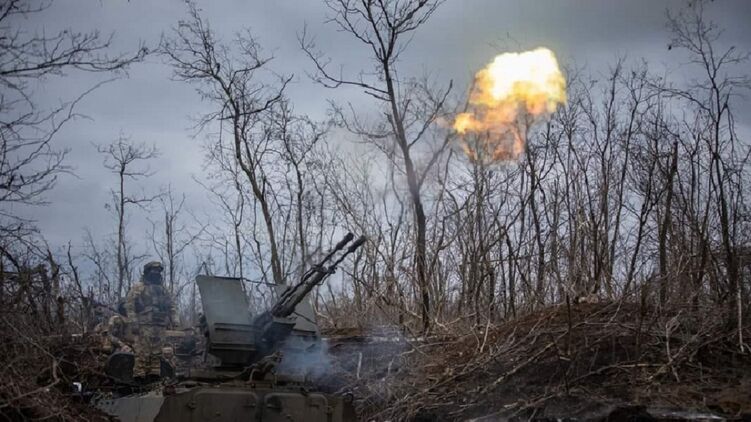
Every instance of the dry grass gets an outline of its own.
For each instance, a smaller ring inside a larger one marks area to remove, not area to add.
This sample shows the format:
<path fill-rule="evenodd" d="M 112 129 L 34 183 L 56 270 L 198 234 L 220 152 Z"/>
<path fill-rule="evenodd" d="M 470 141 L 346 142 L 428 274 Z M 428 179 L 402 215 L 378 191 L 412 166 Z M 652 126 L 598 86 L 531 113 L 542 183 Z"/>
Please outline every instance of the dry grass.
<path fill-rule="evenodd" d="M 509 322 L 464 330 L 462 335 L 448 335 L 415 341 L 404 339 L 372 342 L 368 336 L 354 340 L 336 339 L 331 347 L 342 380 L 338 388 L 354 392 L 365 418 L 377 420 L 456 420 L 497 413 L 506 416 L 562 416 L 581 417 L 626 404 L 672 407 L 717 412 L 732 418 L 751 411 L 751 355 L 741 353 L 733 332 L 724 325 L 720 316 L 699 308 L 682 307 L 660 312 L 628 303 L 603 303 L 555 306 Z"/>

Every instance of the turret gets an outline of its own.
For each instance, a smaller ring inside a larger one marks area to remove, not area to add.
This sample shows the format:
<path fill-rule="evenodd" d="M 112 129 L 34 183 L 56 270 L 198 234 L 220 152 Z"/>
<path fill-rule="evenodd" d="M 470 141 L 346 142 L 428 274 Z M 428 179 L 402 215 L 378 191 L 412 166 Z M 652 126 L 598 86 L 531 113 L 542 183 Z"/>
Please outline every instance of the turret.
<path fill-rule="evenodd" d="M 283 291 L 270 309 L 252 318 L 248 312 L 249 306 L 242 279 L 210 276 L 198 276 L 196 280 L 200 291 L 204 314 L 207 339 L 206 351 L 218 360 L 216 367 L 233 368 L 247 367 L 278 351 L 281 345 L 292 333 L 297 320 L 296 310 L 301 302 L 306 299 L 310 291 L 335 272 L 338 265 L 365 242 L 365 237 L 361 237 L 352 242 L 354 236 L 349 232 L 322 260 L 305 273 L 297 283 L 289 286 Z"/>

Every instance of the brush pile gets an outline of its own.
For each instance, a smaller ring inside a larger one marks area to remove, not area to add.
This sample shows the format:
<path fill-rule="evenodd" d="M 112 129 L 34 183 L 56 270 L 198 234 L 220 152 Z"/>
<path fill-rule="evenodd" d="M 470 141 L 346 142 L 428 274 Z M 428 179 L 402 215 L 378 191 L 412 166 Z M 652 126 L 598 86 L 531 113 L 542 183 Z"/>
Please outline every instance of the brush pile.
<path fill-rule="evenodd" d="M 0 421 L 50 420 L 55 421 L 99 421 L 111 420 L 87 404 L 86 388 L 91 385 L 100 385 L 107 380 L 102 372 L 104 355 L 96 349 L 100 342 L 92 335 L 70 335 L 43 329 L 42 324 L 21 315 L 14 315 L 12 319 L 4 315 L 0 320 L 0 411 Z"/>
<path fill-rule="evenodd" d="M 404 338 L 368 336 L 334 340 L 330 348 L 340 375 L 345 380 L 340 387 L 353 393 L 365 420 L 462 420 L 487 417 L 489 421 L 503 418 L 557 418 L 598 419 L 623 413 L 632 416 L 682 417 L 678 411 L 710 413 L 733 419 L 751 415 L 751 354 L 746 346 L 742 352 L 738 339 L 738 330 L 727 328 L 721 316 L 697 307 L 683 307 L 660 311 L 629 303 L 557 305 L 499 325 L 487 325 L 466 330 L 464 335 L 447 335 L 410 341 Z M 744 337 L 748 339 L 751 333 L 746 329 Z"/>

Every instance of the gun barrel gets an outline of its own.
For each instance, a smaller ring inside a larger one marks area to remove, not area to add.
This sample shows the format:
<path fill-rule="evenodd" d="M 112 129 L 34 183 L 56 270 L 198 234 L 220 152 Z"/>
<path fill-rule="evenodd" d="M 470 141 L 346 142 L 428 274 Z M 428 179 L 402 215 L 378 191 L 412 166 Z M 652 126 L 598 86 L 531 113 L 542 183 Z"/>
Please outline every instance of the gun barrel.
<path fill-rule="evenodd" d="M 348 233 L 320 263 L 316 265 L 304 275 L 301 281 L 295 285 L 288 288 L 280 297 L 278 301 L 272 309 L 271 314 L 276 317 L 287 317 L 294 313 L 297 304 L 301 302 L 315 286 L 323 282 L 326 278 L 334 273 L 338 265 L 350 254 L 356 251 L 366 240 L 366 236 L 361 236 L 353 243 L 347 249 L 332 265 L 325 267 L 324 264 L 330 260 L 336 253 L 344 248 L 354 237 L 353 233 Z"/>
<path fill-rule="evenodd" d="M 297 304 L 301 302 L 313 288 L 316 285 L 322 282 L 329 274 L 321 270 L 311 277 L 303 284 L 298 286 L 288 295 L 286 300 L 280 301 L 272 310 L 272 315 L 276 317 L 287 317 L 294 313 Z"/>

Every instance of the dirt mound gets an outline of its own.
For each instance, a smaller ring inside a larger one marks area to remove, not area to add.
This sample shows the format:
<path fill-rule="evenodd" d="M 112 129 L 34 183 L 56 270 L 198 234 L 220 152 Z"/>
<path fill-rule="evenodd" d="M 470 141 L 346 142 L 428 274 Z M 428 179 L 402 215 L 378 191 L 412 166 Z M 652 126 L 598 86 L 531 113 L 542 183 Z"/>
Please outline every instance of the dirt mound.
<path fill-rule="evenodd" d="M 356 336 L 352 341 L 342 338 L 333 340 L 329 351 L 334 355 L 340 379 L 346 380 L 340 387 L 355 394 L 364 417 L 376 420 L 461 420 L 493 415 L 490 420 L 513 418 L 556 418 L 599 419 L 626 413 L 636 418 L 644 410 L 657 419 L 673 419 L 674 410 L 709 412 L 731 418 L 751 414 L 751 354 L 741 351 L 736 330 L 729 329 L 716 314 L 699 308 L 676 308 L 661 312 L 630 303 L 599 303 L 555 306 L 497 326 L 488 325 L 466 330 L 467 334 L 411 340 L 401 337 Z"/>

